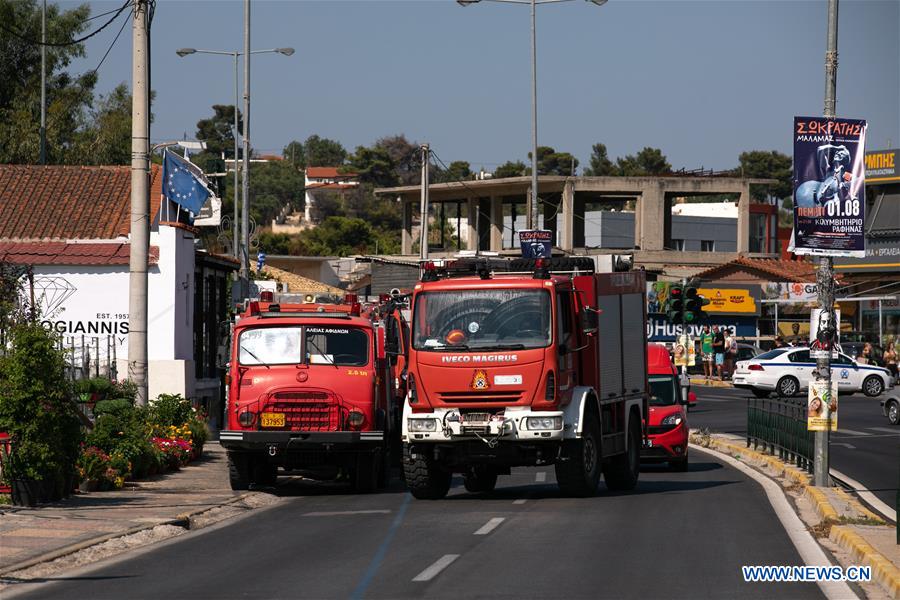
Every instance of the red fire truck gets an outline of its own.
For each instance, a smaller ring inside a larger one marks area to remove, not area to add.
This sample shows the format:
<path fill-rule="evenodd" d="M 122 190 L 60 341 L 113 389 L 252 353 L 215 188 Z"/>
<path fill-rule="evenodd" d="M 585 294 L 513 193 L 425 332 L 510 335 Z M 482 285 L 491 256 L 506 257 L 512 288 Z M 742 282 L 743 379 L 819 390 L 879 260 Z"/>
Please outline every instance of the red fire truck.
<path fill-rule="evenodd" d="M 260 301 L 248 302 L 234 325 L 228 382 L 226 429 L 220 433 L 220 443 L 227 449 L 231 489 L 241 490 L 253 485 L 275 485 L 279 468 L 319 479 L 348 478 L 357 492 L 371 492 L 389 477 L 391 440 L 399 447 L 400 395 L 405 389 L 395 381 L 394 368 L 398 357 L 385 354 L 385 333 L 389 331 L 394 339 L 399 336 L 390 298 L 381 308 L 382 318 L 375 318 L 375 310 L 362 317 L 357 297 L 348 295 L 343 304 L 276 302 L 271 292 L 262 292 Z"/>
<path fill-rule="evenodd" d="M 636 486 L 643 435 L 642 416 L 647 414 L 645 277 L 642 271 L 593 274 L 593 262 L 585 257 L 547 260 L 521 259 L 510 262 L 475 260 L 441 269 L 430 262 L 413 292 L 407 392 L 402 422 L 403 465 L 406 482 L 415 498 L 434 499 L 447 495 L 453 473 L 463 473 L 467 491 L 491 492 L 500 474 L 508 474 L 511 467 L 554 464 L 559 487 L 566 495 L 587 496 L 595 494 L 602 472 L 608 489 L 627 490 Z"/>

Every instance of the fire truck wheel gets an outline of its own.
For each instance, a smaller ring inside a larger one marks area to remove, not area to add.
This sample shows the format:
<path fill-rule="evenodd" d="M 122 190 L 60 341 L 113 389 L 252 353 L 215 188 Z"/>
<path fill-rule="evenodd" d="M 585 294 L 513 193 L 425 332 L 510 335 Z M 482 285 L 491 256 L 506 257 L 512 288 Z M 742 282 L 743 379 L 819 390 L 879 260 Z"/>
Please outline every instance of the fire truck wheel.
<path fill-rule="evenodd" d="M 633 417 L 629 419 L 629 430 L 626 453 L 615 456 L 604 466 L 604 476 L 607 488 L 611 490 L 632 490 L 636 485 L 638 480 L 640 464 L 640 448 L 642 436 L 640 420 Z"/>
<path fill-rule="evenodd" d="M 465 476 L 464 481 L 465 489 L 471 493 L 487 493 L 493 491 L 496 486 L 498 475 L 497 470 L 489 466 L 479 465 L 470 467 Z"/>
<path fill-rule="evenodd" d="M 371 453 L 359 453 L 357 457 L 355 466 L 352 471 L 352 483 L 354 491 L 358 493 L 372 493 L 377 489 L 379 479 L 380 463 L 379 456 Z"/>
<path fill-rule="evenodd" d="M 446 496 L 450 488 L 453 473 L 444 469 L 436 462 L 432 456 L 416 455 L 414 459 L 409 451 L 409 445 L 404 445 L 404 455 L 403 468 L 406 482 L 412 495 L 418 499 L 440 499 Z"/>
<path fill-rule="evenodd" d="M 250 458 L 247 454 L 227 452 L 230 485 L 232 490 L 248 490 L 251 481 L 250 466 Z"/>
<path fill-rule="evenodd" d="M 572 441 L 567 443 L 568 460 L 557 462 L 555 468 L 558 485 L 562 493 L 567 496 L 586 497 L 593 496 L 596 492 L 601 473 L 600 456 L 600 431 L 596 414 L 587 411 L 581 439 Z"/>
<path fill-rule="evenodd" d="M 270 487 L 274 487 L 277 482 L 277 465 L 270 463 L 263 457 L 258 457 L 254 466 L 253 481 L 255 485 Z"/>

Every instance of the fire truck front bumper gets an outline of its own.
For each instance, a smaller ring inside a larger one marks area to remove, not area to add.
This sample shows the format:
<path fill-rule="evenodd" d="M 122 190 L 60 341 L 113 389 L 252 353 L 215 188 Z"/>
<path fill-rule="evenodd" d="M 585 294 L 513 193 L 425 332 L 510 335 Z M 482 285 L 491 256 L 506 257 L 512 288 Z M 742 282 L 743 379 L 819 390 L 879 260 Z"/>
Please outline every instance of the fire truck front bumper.
<path fill-rule="evenodd" d="M 402 441 L 407 442 L 435 442 L 462 441 L 470 439 L 495 439 L 506 442 L 517 442 L 554 441 L 563 440 L 566 426 L 564 413 L 560 411 L 536 411 L 508 408 L 500 413 L 473 410 L 461 411 L 457 409 L 436 409 L 432 412 L 424 413 L 411 413 L 408 403 L 403 415 L 402 432 Z"/>
<path fill-rule="evenodd" d="M 270 454 L 321 449 L 333 451 L 358 451 L 368 449 L 374 450 L 384 445 L 385 435 L 382 431 L 351 432 L 347 431 L 328 432 L 260 431 L 222 430 L 219 435 L 220 445 L 229 450 L 258 451 L 266 451 Z"/>

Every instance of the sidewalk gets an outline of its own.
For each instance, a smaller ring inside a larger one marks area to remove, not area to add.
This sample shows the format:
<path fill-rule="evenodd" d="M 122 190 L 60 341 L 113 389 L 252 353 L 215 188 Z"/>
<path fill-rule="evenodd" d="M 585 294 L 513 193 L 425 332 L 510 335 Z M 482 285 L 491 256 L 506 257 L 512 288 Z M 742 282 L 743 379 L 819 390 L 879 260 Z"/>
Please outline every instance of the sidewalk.
<path fill-rule="evenodd" d="M 690 377 L 691 386 L 692 385 L 728 388 L 732 388 L 733 386 L 730 380 L 720 381 L 716 379 L 712 379 L 708 381 L 702 376 L 697 376 L 695 375 Z"/>
<path fill-rule="evenodd" d="M 64 501 L 35 508 L 0 506 L 0 575 L 116 537 L 166 524 L 187 526 L 191 515 L 234 502 L 247 494 L 230 490 L 225 451 L 216 441 L 205 445 L 203 457 L 178 471 L 139 482 L 127 482 L 122 490 L 77 494 Z"/>

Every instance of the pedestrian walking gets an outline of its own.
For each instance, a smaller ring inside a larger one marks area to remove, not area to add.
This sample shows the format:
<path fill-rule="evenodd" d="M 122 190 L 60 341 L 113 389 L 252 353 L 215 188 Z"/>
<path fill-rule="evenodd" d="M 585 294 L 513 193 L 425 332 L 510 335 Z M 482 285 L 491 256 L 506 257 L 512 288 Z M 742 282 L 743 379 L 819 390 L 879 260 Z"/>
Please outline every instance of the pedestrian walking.
<path fill-rule="evenodd" d="M 710 330 L 709 325 L 704 325 L 702 333 L 700 337 L 701 349 L 701 353 L 706 381 L 710 381 L 713 373 L 713 363 L 714 359 L 713 352 L 713 341 L 714 337 Z"/>
<path fill-rule="evenodd" d="M 731 379 L 735 368 L 735 364 L 737 353 L 737 340 L 735 335 L 730 330 L 725 338 L 725 375 L 727 379 Z"/>
<path fill-rule="evenodd" d="M 723 374 L 725 355 L 725 340 L 724 327 L 713 325 L 713 350 L 717 375 L 719 381 L 723 381 Z"/>
<path fill-rule="evenodd" d="M 892 376 L 896 378 L 898 375 L 898 355 L 893 340 L 888 345 L 883 356 L 886 368 L 891 372 Z"/>

